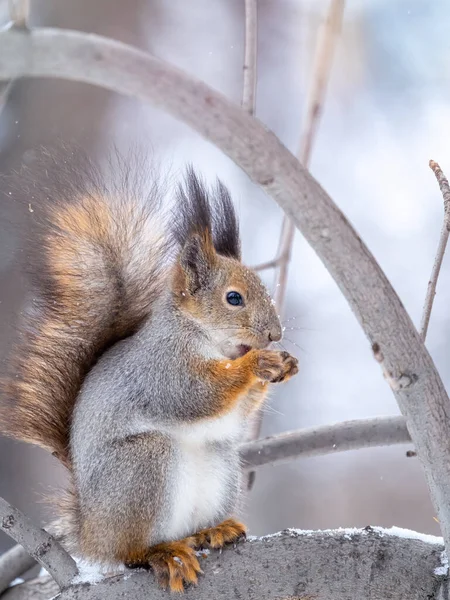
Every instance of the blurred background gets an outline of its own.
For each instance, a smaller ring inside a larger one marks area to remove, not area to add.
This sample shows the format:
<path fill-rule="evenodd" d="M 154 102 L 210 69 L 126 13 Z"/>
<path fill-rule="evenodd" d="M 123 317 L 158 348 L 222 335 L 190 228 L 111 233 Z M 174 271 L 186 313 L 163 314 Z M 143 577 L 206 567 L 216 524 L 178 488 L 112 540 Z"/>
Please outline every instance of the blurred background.
<path fill-rule="evenodd" d="M 376 257 L 415 321 L 418 325 L 443 215 L 441 195 L 427 161 L 433 157 L 450 175 L 450 5 L 444 0 L 349 0 L 311 163 L 312 173 L 344 211 Z M 126 151 L 134 143 L 153 150 L 159 161 L 177 170 L 190 160 L 208 179 L 218 176 L 230 187 L 240 213 L 245 261 L 251 266 L 272 259 L 276 252 L 283 213 L 226 156 L 185 126 L 163 112 L 97 88 L 67 81 L 16 81 L 0 116 L 0 173 L 19 167 L 36 147 L 60 139 L 77 143 L 100 159 L 113 143 Z M 302 237 L 297 233 L 283 318 L 288 320 L 284 346 L 300 358 L 301 374 L 273 395 L 264 415 L 263 435 L 355 418 L 398 414 L 398 409 L 364 336 L 338 288 Z M 407 445 L 297 460 L 287 465 L 260 469 L 245 505 L 245 518 L 255 536 L 291 527 L 310 529 L 374 525 L 395 525 L 429 533 L 439 533 L 418 459 L 405 457 Z M 244 0 L 95 0 L 32 0 L 31 25 L 62 27 L 103 34 L 145 49 L 208 83 L 238 104 L 241 98 L 244 25 Z M 318 26 L 329 0 L 259 0 L 259 63 L 256 116 L 275 132 L 292 152 L 297 151 Z M 0 439 L 0 495 L 32 516 L 44 520 L 52 517 L 41 498 L 64 483 L 64 473 L 55 460 L 36 448 Z M 4 361 L 14 337 L 14 325 L 27 298 L 27 283 L 17 271 L 16 258 L 25 237 L 33 230 L 33 215 L 26 204 L 3 194 L 0 205 L 0 359 Z M 450 383 L 450 256 L 444 260 L 427 343 L 445 384 Z M 0 23 L 7 21 L 7 1 L 0 0 Z M 6 536 L 0 536 L 0 552 L 11 543 Z M 273 272 L 262 274 L 273 289 Z"/>

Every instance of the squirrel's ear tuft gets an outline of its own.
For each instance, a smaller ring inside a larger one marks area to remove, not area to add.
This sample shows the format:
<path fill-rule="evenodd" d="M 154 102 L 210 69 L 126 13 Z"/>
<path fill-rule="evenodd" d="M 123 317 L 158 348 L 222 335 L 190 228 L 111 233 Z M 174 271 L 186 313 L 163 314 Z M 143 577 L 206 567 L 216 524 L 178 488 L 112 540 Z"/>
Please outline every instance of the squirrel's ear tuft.
<path fill-rule="evenodd" d="M 211 274 L 211 270 L 214 266 L 216 261 L 216 255 L 210 232 L 206 230 L 201 234 L 197 232 L 190 235 L 186 241 L 181 251 L 179 258 L 179 264 L 186 278 L 186 284 L 189 292 L 193 293 L 207 284 Z"/>

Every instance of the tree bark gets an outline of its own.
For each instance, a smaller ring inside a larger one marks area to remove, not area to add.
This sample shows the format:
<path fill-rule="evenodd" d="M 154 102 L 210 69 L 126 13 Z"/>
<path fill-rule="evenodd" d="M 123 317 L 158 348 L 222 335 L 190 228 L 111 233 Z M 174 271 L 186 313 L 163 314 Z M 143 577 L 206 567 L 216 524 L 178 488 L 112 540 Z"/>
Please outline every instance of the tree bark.
<path fill-rule="evenodd" d="M 337 600 L 437 600 L 445 591 L 441 555 L 443 546 L 439 538 L 423 536 L 402 530 L 393 531 L 367 528 L 367 530 L 346 530 L 315 532 L 300 532 L 289 530 L 275 535 L 248 541 L 233 548 L 228 548 L 221 554 L 214 552 L 200 561 L 204 573 L 197 587 L 188 587 L 183 600 Z M 136 572 L 130 576 L 114 577 L 93 585 L 84 583 L 61 592 L 60 600 L 111 600 L 128 598 L 135 600 L 167 600 L 168 593 L 157 588 L 152 573 Z M 11 588 L 4 596 L 4 600 L 29 600 L 49 598 L 41 593 L 48 593 L 47 584 L 33 582 Z M 57 588 L 49 586 L 50 594 Z"/>
<path fill-rule="evenodd" d="M 27 517 L 0 497 L 0 529 L 22 545 L 33 558 L 41 564 L 52 576 L 58 584 L 62 587 L 69 585 L 73 579 L 78 574 L 78 570 L 74 560 L 59 543 L 46 531 L 38 527 Z M 9 565 L 9 573 L 13 566 Z"/>
<path fill-rule="evenodd" d="M 404 418 L 400 416 L 394 417 L 383 417 L 348 421 L 335 424 L 283 433 L 243 444 L 240 449 L 242 459 L 244 464 L 244 468 L 249 469 L 286 462 L 298 457 L 308 457 L 378 446 L 388 446 L 396 444 L 407 444 L 411 441 Z"/>

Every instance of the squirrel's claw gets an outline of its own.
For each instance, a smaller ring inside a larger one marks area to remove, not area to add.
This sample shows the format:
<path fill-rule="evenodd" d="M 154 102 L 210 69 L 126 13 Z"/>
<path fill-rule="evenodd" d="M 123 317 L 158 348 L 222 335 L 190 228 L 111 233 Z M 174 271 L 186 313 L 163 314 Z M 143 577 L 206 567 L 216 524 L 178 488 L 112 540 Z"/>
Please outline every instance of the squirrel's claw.
<path fill-rule="evenodd" d="M 272 383 L 277 383 L 285 381 L 291 377 L 298 373 L 298 360 L 286 351 L 270 350 L 258 350 L 256 356 L 255 375 L 263 381 L 268 381 Z"/>
<path fill-rule="evenodd" d="M 203 530 L 188 539 L 191 546 L 197 549 L 208 547 L 215 549 L 219 549 L 228 543 L 236 543 L 246 538 L 246 526 L 235 519 L 231 518 L 214 527 Z"/>
<path fill-rule="evenodd" d="M 198 574 L 202 573 L 197 557 L 193 548 L 188 543 L 186 539 L 181 541 L 162 543 L 150 548 L 148 556 L 148 565 L 153 569 L 156 578 L 160 586 L 165 589 L 169 588 L 173 592 L 183 592 L 185 584 L 197 584 L 198 578 Z"/>

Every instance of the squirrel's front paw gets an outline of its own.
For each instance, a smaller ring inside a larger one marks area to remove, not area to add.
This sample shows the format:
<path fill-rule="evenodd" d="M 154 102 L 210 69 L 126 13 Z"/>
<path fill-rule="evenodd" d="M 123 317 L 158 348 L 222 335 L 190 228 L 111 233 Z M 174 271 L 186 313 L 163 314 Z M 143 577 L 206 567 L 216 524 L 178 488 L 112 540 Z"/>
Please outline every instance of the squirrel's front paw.
<path fill-rule="evenodd" d="M 255 376 L 264 381 L 268 381 L 273 383 L 285 381 L 291 377 L 298 373 L 298 360 L 287 352 L 283 351 L 263 350 L 257 351 L 255 370 Z"/>

